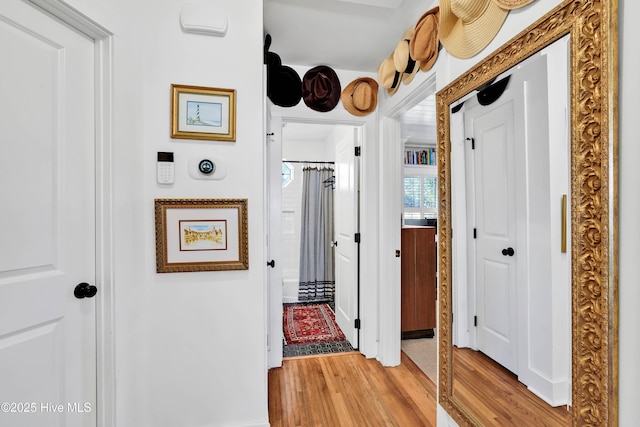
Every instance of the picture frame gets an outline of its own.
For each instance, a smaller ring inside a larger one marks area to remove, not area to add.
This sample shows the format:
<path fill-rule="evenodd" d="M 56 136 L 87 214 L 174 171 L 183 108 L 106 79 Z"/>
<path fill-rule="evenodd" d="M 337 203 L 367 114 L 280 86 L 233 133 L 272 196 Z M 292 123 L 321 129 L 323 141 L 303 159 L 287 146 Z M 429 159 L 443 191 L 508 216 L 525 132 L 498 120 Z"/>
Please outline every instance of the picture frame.
<path fill-rule="evenodd" d="M 171 84 L 171 138 L 203 140 L 236 141 L 236 104 L 235 97 L 236 91 L 232 89 L 216 88 Z"/>
<path fill-rule="evenodd" d="M 156 273 L 165 273 L 234 270 L 245 270 L 249 269 L 248 256 L 248 199 L 155 199 Z"/>

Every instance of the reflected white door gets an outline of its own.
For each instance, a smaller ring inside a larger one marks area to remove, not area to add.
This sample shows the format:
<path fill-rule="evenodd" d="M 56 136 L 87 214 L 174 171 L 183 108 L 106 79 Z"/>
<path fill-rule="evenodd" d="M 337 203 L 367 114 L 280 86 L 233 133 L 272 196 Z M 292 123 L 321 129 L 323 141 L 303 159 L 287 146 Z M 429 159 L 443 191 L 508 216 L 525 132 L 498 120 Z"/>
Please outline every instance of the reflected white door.
<path fill-rule="evenodd" d="M 514 112 L 513 99 L 509 98 L 507 90 L 496 104 L 473 108 L 465 115 L 466 127 L 475 139 L 474 161 L 475 165 L 476 223 L 477 234 L 476 248 L 477 322 L 477 348 L 511 371 L 517 372 L 517 327 L 516 310 L 517 304 L 516 281 L 516 208 L 514 170 Z"/>
<path fill-rule="evenodd" d="M 335 251 L 336 299 L 335 307 L 336 321 L 353 347 L 358 347 L 358 335 L 355 326 L 358 300 L 357 281 L 358 255 L 355 235 L 358 231 L 357 214 L 357 186 L 356 159 L 354 153 L 356 128 L 354 130 L 354 138 L 346 137 L 340 140 L 336 145 L 335 175 L 336 181 L 334 197 L 335 205 L 335 239 L 337 243 Z"/>
<path fill-rule="evenodd" d="M 36 8 L 20 0 L 3 0 L 0 4 L 0 55 L 3 64 L 0 73 L 0 138 L 2 150 L 0 157 L 0 304 L 0 402 L 8 402 L 0 414 L 0 424 L 10 426 L 96 426 L 96 373 L 95 298 L 75 298 L 74 289 L 81 281 L 94 285 L 95 277 L 94 46 L 92 41 Z"/>

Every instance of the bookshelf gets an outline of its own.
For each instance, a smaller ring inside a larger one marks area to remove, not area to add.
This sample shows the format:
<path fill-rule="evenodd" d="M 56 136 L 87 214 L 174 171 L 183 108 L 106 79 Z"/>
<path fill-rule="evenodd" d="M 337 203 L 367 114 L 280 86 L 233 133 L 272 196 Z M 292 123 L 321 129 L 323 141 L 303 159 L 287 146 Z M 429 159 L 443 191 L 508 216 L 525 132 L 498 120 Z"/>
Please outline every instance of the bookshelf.
<path fill-rule="evenodd" d="M 426 147 L 417 149 L 411 148 L 406 148 L 404 151 L 404 165 L 421 166 L 436 166 L 436 151 L 435 147 Z"/>

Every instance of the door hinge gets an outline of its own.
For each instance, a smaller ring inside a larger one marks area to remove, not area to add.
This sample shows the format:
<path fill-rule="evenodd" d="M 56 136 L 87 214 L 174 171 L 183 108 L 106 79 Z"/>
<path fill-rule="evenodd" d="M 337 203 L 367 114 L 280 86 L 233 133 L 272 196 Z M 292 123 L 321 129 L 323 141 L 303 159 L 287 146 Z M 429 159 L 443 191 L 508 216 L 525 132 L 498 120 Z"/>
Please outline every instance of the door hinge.
<path fill-rule="evenodd" d="M 355 233 L 354 238 L 354 239 L 356 243 L 360 243 L 361 241 L 361 235 L 358 231 L 358 233 Z"/>
<path fill-rule="evenodd" d="M 357 329 L 360 329 L 361 327 L 361 323 L 360 319 L 355 319 L 354 323 L 354 327 Z"/>
<path fill-rule="evenodd" d="M 477 327 L 477 316 L 478 315 L 474 316 L 474 327 Z"/>
<path fill-rule="evenodd" d="M 477 239 L 477 228 L 474 228 L 473 231 L 473 238 L 476 239 Z"/>
<path fill-rule="evenodd" d="M 361 156 L 361 148 L 360 146 L 356 146 L 355 149 L 355 156 L 357 157 Z"/>
<path fill-rule="evenodd" d="M 472 149 L 473 151 L 475 148 L 475 140 L 472 136 L 471 138 L 466 138 L 467 141 L 471 141 Z"/>

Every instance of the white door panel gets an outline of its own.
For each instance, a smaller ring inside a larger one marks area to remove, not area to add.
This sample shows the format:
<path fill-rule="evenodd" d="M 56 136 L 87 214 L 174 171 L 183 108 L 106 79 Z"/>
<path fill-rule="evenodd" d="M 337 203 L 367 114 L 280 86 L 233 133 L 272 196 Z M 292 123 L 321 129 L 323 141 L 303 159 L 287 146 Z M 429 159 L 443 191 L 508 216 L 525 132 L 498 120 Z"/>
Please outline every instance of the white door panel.
<path fill-rule="evenodd" d="M 73 294 L 76 284 L 95 281 L 94 77 L 94 46 L 92 41 L 35 8 L 19 0 L 5 0 L 0 5 L 0 55 L 3 59 L 0 84 L 3 101 L 0 105 L 0 139 L 3 145 L 0 160 L 0 198 L 2 205 L 0 216 L 0 376 L 0 402 L 16 403 L 15 412 L 0 413 L 0 424 L 16 426 L 95 426 L 96 361 L 95 298 L 77 299 Z"/>
<path fill-rule="evenodd" d="M 336 183 L 334 196 L 335 204 L 335 231 L 337 245 L 335 249 L 336 302 L 335 307 L 336 321 L 353 347 L 358 347 L 358 334 L 354 323 L 357 316 L 357 270 L 358 266 L 357 253 L 357 244 L 354 239 L 357 232 L 357 180 L 354 150 L 355 145 L 354 138 L 346 137 L 336 144 L 336 154 L 335 169 Z"/>
<path fill-rule="evenodd" d="M 516 275 L 516 267 L 515 256 L 504 255 L 503 250 L 516 247 L 516 225 L 514 163 L 514 107 L 509 88 L 495 104 L 470 109 L 466 119 L 468 128 L 475 139 L 476 226 L 477 230 L 476 248 L 477 276 L 477 345 L 480 350 L 513 372 L 517 372 Z"/>

